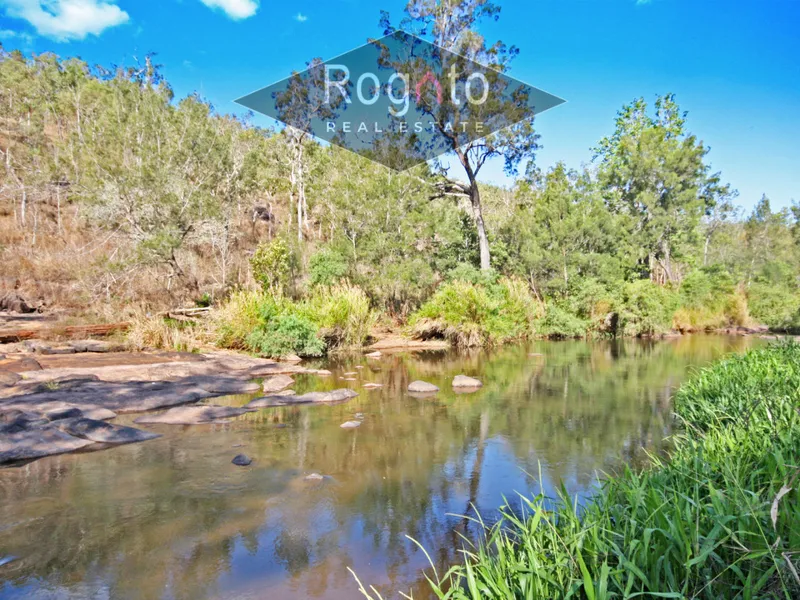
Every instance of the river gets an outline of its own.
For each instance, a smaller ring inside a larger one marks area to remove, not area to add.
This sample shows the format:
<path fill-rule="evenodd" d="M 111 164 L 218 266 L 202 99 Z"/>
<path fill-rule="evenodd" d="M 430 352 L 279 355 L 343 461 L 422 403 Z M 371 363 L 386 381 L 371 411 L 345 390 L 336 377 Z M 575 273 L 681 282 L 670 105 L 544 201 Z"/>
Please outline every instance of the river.
<path fill-rule="evenodd" d="M 296 392 L 351 386 L 361 394 L 345 404 L 272 408 L 245 415 L 226 424 L 184 427 L 151 427 L 165 436 L 157 440 L 91 453 L 57 456 L 0 472 L 0 557 L 17 557 L 0 568 L 0 598 L 144 598 L 151 599 L 284 598 L 357 599 L 359 592 L 347 566 L 390 598 L 413 589 L 415 599 L 428 598 L 421 572 L 428 560 L 408 536 L 422 543 L 440 568 L 457 560 L 462 535 L 475 539 L 474 506 L 491 522 L 505 496 L 512 504 L 517 493 L 554 495 L 561 484 L 582 502 L 597 489 L 598 479 L 624 464 L 642 465 L 647 452 L 663 452 L 672 427 L 670 396 L 691 371 L 725 355 L 764 342 L 746 337 L 690 336 L 662 341 L 543 342 L 469 354 L 451 352 L 387 355 L 378 360 L 350 356 L 317 363 L 333 372 L 333 377 L 296 376 Z M 484 388 L 472 394 L 454 394 L 450 381 L 459 373 L 482 379 Z M 414 398 L 405 391 L 409 382 L 420 378 L 442 388 L 434 398 Z M 257 395 L 214 399 L 215 404 L 242 405 Z M 252 465 L 243 469 L 230 463 L 238 452 L 252 457 Z M 341 422 L 364 419 L 358 429 L 341 429 Z M 372 391 L 361 387 L 367 381 L 384 385 Z M 132 423 L 133 415 L 115 422 Z"/>

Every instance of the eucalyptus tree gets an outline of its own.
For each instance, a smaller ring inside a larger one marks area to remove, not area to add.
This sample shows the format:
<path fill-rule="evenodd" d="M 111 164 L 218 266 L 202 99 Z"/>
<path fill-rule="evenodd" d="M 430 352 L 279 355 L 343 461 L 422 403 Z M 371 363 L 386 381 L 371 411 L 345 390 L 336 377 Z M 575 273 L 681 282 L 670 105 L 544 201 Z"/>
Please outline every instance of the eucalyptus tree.
<path fill-rule="evenodd" d="M 477 29 L 484 20 L 499 20 L 500 7 L 488 0 L 410 0 L 405 9 L 405 16 L 400 23 L 400 28 L 428 40 L 452 54 L 444 58 L 443 72 L 453 76 L 453 90 L 456 84 L 456 74 L 471 63 L 484 67 L 485 98 L 479 105 L 457 101 L 454 93 L 442 95 L 435 108 L 431 105 L 427 111 L 445 142 L 447 150 L 455 155 L 464 171 L 466 183 L 450 178 L 446 170 L 440 169 L 446 180 L 441 185 L 441 194 L 467 197 L 470 204 L 479 242 L 481 270 L 491 269 L 491 256 L 478 177 L 487 160 L 496 157 L 503 157 L 505 170 L 509 175 L 516 174 L 519 163 L 525 158 L 531 158 L 538 147 L 538 135 L 534 132 L 532 120 L 533 112 L 524 96 L 507 94 L 507 80 L 503 78 L 518 50 L 499 41 L 490 44 Z M 503 120 L 508 126 L 480 138 L 465 142 L 463 137 L 458 135 L 458 125 L 479 122 L 488 117 Z M 395 31 L 387 12 L 382 11 L 380 23 L 387 35 Z M 462 74 L 461 85 L 466 89 L 467 83 Z"/>

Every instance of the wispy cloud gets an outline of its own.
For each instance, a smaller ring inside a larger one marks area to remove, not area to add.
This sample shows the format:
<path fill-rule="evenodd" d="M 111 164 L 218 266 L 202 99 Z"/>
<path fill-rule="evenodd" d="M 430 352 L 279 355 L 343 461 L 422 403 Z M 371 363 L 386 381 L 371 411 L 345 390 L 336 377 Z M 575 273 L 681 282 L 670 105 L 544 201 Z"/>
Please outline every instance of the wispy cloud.
<path fill-rule="evenodd" d="M 259 0 L 201 0 L 202 3 L 211 8 L 222 10 L 230 18 L 236 20 L 240 20 L 248 18 L 256 14 L 259 7 Z"/>
<path fill-rule="evenodd" d="M 299 12 L 298 13 L 294 18 L 297 21 L 301 23 L 305 22 L 308 20 L 308 16 L 305 15 Z"/>
<path fill-rule="evenodd" d="M 129 15 L 116 4 L 114 0 L 0 0 L 0 4 L 9 17 L 25 20 L 33 26 L 38 34 L 60 41 L 80 40 L 89 35 L 100 35 L 105 29 L 129 22 Z"/>

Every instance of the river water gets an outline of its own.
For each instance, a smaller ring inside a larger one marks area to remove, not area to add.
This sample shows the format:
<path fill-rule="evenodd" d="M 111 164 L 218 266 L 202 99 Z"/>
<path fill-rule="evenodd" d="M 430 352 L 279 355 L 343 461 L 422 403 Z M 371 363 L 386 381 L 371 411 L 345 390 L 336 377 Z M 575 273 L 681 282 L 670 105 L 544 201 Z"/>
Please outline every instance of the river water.
<path fill-rule="evenodd" d="M 743 337 L 695 336 L 663 341 L 549 342 L 468 354 L 450 352 L 388 355 L 377 361 L 354 357 L 318 363 L 333 371 L 333 377 L 297 376 L 296 392 L 350 386 L 361 394 L 345 404 L 273 408 L 245 415 L 225 425 L 151 428 L 165 435 L 154 441 L 90 453 L 47 458 L 19 468 L 0 470 L 0 598 L 150 598 L 154 599 L 277 598 L 357 599 L 359 592 L 347 566 L 390 598 L 413 589 L 415 599 L 428 598 L 421 571 L 428 562 L 409 536 L 422 543 L 440 568 L 457 560 L 462 535 L 475 538 L 474 506 L 490 521 L 506 497 L 512 504 L 517 493 L 554 495 L 561 484 L 581 501 L 595 491 L 599 478 L 624 464 L 641 465 L 648 452 L 664 452 L 664 438 L 671 432 L 670 395 L 693 369 L 761 342 Z M 481 378 L 485 387 L 473 394 L 455 394 L 449 384 L 457 373 Z M 435 398 L 414 398 L 404 390 L 416 378 L 437 384 L 442 390 Z M 250 468 L 235 467 L 230 460 L 240 452 L 254 459 Z M 241 405 L 256 395 L 213 399 L 216 404 Z M 364 423 L 352 431 L 338 427 L 358 414 Z M 361 386 L 368 381 L 384 385 L 372 392 Z M 305 479 L 312 472 L 325 476 L 321 481 Z M 3 556 L 17 558 L 3 566 Z"/>

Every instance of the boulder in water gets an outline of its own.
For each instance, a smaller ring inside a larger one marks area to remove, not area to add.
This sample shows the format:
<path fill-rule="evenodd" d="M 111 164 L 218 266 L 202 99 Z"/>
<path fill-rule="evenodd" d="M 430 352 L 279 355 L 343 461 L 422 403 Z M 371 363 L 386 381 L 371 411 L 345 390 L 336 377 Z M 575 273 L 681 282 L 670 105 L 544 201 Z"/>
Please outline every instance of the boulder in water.
<path fill-rule="evenodd" d="M 111 444 L 124 444 L 141 442 L 161 437 L 158 434 L 124 426 L 110 424 L 102 421 L 79 417 L 64 419 L 54 422 L 55 426 L 62 431 L 74 437 L 81 438 L 93 442 Z"/>
<path fill-rule="evenodd" d="M 422 381 L 415 381 L 408 385 L 408 391 L 414 393 L 434 393 L 439 391 L 438 387 L 430 383 Z"/>
<path fill-rule="evenodd" d="M 287 375 L 282 374 L 266 378 L 263 382 L 262 390 L 267 394 L 272 393 L 279 392 L 289 387 L 294 383 L 294 379 Z"/>
<path fill-rule="evenodd" d="M 249 466 L 252 462 L 251 458 L 244 454 L 239 454 L 233 458 L 232 463 L 237 466 Z"/>

